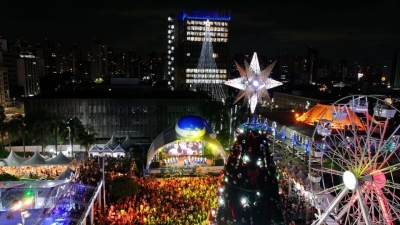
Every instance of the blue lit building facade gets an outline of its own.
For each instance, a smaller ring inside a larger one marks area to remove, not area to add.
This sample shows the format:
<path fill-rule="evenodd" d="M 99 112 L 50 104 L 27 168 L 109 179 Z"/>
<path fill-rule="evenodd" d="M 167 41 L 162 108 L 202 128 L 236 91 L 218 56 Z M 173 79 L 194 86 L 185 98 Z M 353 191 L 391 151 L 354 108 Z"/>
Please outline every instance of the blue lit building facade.
<path fill-rule="evenodd" d="M 205 31 L 205 24 L 207 20 L 210 22 L 210 27 L 213 49 L 213 56 L 216 62 L 217 67 L 217 71 L 212 71 L 214 77 L 217 73 L 218 80 L 217 83 L 223 83 L 227 78 L 229 63 L 229 26 L 231 15 L 229 10 L 197 10 L 187 11 L 183 10 L 182 14 L 175 16 L 175 33 L 174 72 L 174 84 L 175 88 L 187 88 L 194 84 L 199 83 L 201 78 L 197 76 L 197 69 L 202 47 Z"/>

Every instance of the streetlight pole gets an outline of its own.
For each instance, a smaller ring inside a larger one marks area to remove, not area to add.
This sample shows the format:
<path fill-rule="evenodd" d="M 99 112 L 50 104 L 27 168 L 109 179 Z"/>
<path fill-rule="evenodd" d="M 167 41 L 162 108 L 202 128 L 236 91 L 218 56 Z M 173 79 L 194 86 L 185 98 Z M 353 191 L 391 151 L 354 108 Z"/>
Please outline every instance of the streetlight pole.
<path fill-rule="evenodd" d="M 272 153 L 275 153 L 274 148 L 275 142 L 276 136 L 275 138 L 276 132 L 276 125 L 277 127 L 276 122 L 273 122 L 272 126 L 273 136 L 274 137 L 273 140 Z"/>
<path fill-rule="evenodd" d="M 69 131 L 69 141 L 70 143 L 69 142 L 70 148 L 70 154 L 72 157 L 72 148 L 71 133 L 71 129 L 69 126 L 67 127 Z"/>
<path fill-rule="evenodd" d="M 69 125 L 70 121 L 74 118 L 69 118 L 68 122 L 67 120 L 67 124 L 68 126 L 67 127 L 69 131 L 69 135 L 70 149 L 70 155 L 73 156 L 73 148 L 71 136 L 71 127 Z"/>
<path fill-rule="evenodd" d="M 106 198 L 105 183 L 105 160 L 104 162 L 105 155 L 103 155 L 102 160 L 102 169 L 103 175 L 102 173 L 103 177 L 103 203 L 104 203 L 103 205 L 105 211 L 106 205 Z"/>

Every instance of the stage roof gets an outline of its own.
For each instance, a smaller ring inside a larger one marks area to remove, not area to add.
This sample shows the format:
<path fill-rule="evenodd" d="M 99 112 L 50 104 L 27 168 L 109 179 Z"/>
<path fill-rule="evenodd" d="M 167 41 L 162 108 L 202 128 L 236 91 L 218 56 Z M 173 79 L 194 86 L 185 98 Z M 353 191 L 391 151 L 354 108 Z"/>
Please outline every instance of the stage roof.
<path fill-rule="evenodd" d="M 187 115 L 180 118 L 176 125 L 167 128 L 154 139 L 148 150 L 146 168 L 149 169 L 150 164 L 153 158 L 159 149 L 165 145 L 174 142 L 178 140 L 183 140 L 187 141 L 194 140 L 201 140 L 211 144 L 216 147 L 216 149 L 220 154 L 225 163 L 226 157 L 223 148 L 220 143 L 216 138 L 215 134 L 204 119 L 198 116 L 194 115 Z M 185 136 L 187 134 L 191 135 Z"/>

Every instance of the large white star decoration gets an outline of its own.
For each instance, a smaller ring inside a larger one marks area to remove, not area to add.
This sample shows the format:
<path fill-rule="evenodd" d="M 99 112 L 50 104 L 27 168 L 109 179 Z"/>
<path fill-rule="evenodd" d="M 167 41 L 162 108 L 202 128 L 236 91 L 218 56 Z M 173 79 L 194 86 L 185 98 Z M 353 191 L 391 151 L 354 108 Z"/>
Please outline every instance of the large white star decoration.
<path fill-rule="evenodd" d="M 262 71 L 260 69 L 257 53 L 254 53 L 250 66 L 245 59 L 245 69 L 239 66 L 239 65 L 236 61 L 235 63 L 241 77 L 226 81 L 224 84 L 231 86 L 240 90 L 233 104 L 237 103 L 240 99 L 244 97 L 243 105 L 247 104 L 249 101 L 251 113 L 253 114 L 255 110 L 257 103 L 260 102 L 264 99 L 269 101 L 270 97 L 267 90 L 279 86 L 283 83 L 269 78 L 271 72 L 277 61 L 275 61 Z"/>

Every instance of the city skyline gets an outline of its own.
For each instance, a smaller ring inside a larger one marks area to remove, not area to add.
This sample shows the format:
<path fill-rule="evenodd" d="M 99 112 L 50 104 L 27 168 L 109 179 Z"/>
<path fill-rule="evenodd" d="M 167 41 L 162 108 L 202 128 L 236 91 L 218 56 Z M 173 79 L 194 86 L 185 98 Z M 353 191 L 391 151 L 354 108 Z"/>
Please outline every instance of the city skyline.
<path fill-rule="evenodd" d="M 81 46 L 88 46 L 95 37 L 116 51 L 126 52 L 130 48 L 145 56 L 150 52 L 166 51 L 167 16 L 172 13 L 180 14 L 183 9 L 230 9 L 232 15 L 230 27 L 230 48 L 232 57 L 234 52 L 252 52 L 257 51 L 261 55 L 272 57 L 286 52 L 291 55 L 304 55 L 309 46 L 319 50 L 321 56 L 336 61 L 343 58 L 360 61 L 367 59 L 380 64 L 387 58 L 392 56 L 395 50 L 400 47 L 400 33 L 397 29 L 395 20 L 396 10 L 400 5 L 394 1 L 387 1 L 383 3 L 364 3 L 326 7 L 315 4 L 300 6 L 278 3 L 273 4 L 263 3 L 252 6 L 239 6 L 211 4 L 203 1 L 200 6 L 194 3 L 168 2 L 167 6 L 162 1 L 152 1 L 144 3 L 127 3 L 126 5 L 110 6 L 104 3 L 94 4 L 68 2 L 64 4 L 56 5 L 52 3 L 27 3 L 18 7 L 12 2 L 7 2 L 0 10 L 0 20 L 9 22 L 3 24 L 0 35 L 9 40 L 13 40 L 24 37 L 32 43 L 45 38 L 61 44 L 63 48 L 69 48 L 74 42 Z"/>

